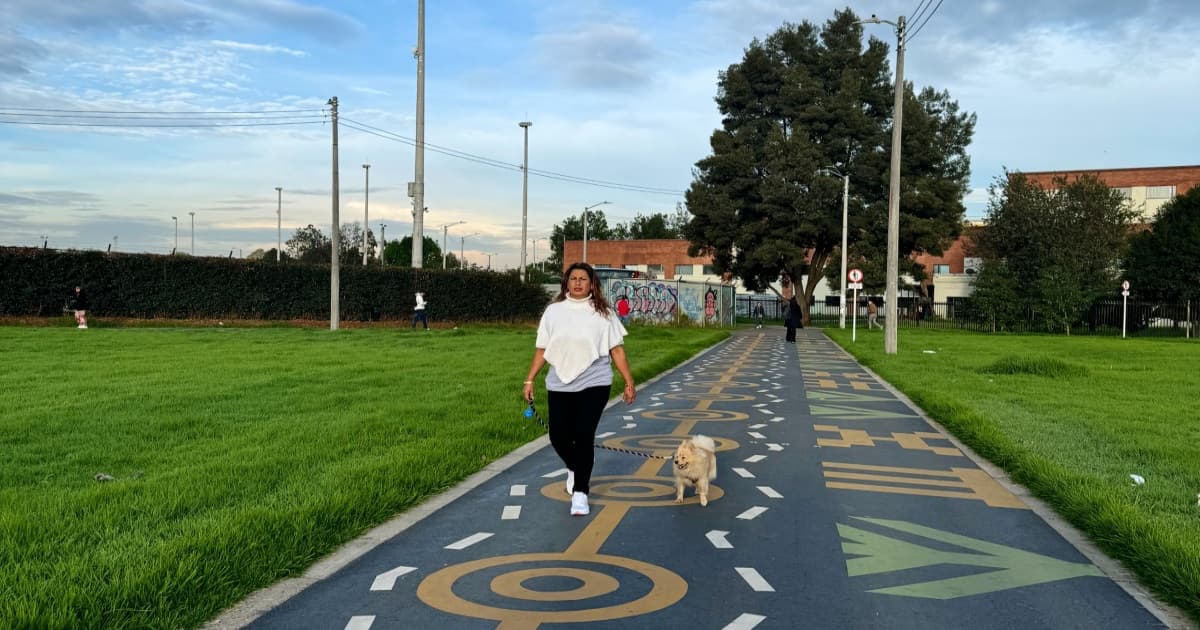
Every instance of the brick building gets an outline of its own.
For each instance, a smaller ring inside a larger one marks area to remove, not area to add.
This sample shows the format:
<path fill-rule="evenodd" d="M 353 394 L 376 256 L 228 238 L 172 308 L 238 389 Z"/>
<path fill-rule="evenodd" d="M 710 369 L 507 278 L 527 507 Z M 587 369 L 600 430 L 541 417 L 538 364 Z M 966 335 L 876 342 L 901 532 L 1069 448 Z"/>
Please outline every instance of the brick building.
<path fill-rule="evenodd" d="M 1103 169 L 1064 171 L 1023 172 L 1027 178 L 1047 189 L 1054 188 L 1053 180 L 1060 177 L 1073 180 L 1084 174 L 1094 175 L 1110 187 L 1121 192 L 1141 211 L 1142 220 L 1146 222 L 1152 221 L 1158 209 L 1168 201 L 1200 184 L 1200 165 L 1187 166 L 1145 167 L 1118 169 Z"/>
<path fill-rule="evenodd" d="M 680 279 L 691 280 L 716 279 L 711 256 L 692 257 L 687 254 L 689 242 L 681 239 L 649 239 L 645 240 L 588 241 L 588 262 L 595 267 L 628 268 L 651 272 L 652 277 L 668 280 Z M 582 241 L 565 241 L 564 270 L 570 263 L 582 260 Z"/>

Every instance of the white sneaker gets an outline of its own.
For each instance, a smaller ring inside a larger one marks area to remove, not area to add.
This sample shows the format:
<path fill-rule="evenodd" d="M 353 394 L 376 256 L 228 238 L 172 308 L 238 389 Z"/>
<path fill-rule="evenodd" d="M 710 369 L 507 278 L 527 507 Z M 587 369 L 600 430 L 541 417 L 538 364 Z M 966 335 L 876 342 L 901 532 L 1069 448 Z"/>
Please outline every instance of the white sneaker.
<path fill-rule="evenodd" d="M 585 515 L 589 514 L 589 507 L 587 495 L 581 492 L 575 492 L 572 496 L 570 515 Z"/>
<path fill-rule="evenodd" d="M 566 494 L 572 494 L 574 485 L 574 471 L 568 470 L 567 476 L 565 484 Z"/>
<path fill-rule="evenodd" d="M 81 329 L 86 329 L 89 328 L 85 325 L 80 325 L 76 328 Z"/>

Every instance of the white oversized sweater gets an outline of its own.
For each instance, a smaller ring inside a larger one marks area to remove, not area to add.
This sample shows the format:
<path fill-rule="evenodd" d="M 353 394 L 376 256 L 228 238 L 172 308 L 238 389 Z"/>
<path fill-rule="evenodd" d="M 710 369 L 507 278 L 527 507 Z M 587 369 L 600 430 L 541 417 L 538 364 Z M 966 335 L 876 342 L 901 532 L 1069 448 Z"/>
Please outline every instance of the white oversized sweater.
<path fill-rule="evenodd" d="M 563 301 L 550 304 L 544 312 L 539 325 L 535 347 L 545 349 L 544 357 L 552 367 L 552 373 L 547 379 L 547 387 L 551 388 L 555 381 L 568 386 L 584 373 L 594 369 L 607 368 L 611 348 L 621 345 L 627 332 L 614 312 L 610 311 L 607 317 L 596 312 L 589 298 L 578 300 L 568 297 Z M 606 383 L 593 384 L 611 384 L 611 371 L 607 371 Z M 575 387 L 564 387 L 572 391 Z"/>

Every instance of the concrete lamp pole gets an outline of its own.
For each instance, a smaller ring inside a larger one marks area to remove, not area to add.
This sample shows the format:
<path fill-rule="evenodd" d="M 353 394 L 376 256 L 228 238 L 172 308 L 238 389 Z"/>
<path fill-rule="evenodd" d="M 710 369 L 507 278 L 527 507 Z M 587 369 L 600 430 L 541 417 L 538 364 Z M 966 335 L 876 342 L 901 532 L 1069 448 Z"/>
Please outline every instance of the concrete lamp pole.
<path fill-rule="evenodd" d="M 847 306 L 847 251 L 848 213 L 848 197 L 849 175 L 843 173 L 835 167 L 830 166 L 817 171 L 821 174 L 841 177 L 843 181 L 842 210 L 841 274 L 840 289 L 841 294 L 840 299 L 839 327 L 845 329 Z M 853 306 L 857 309 L 857 303 Z"/>
<path fill-rule="evenodd" d="M 171 216 L 174 223 L 174 247 L 172 251 L 173 256 L 176 252 L 178 247 L 178 220 L 177 216 Z"/>
<path fill-rule="evenodd" d="M 487 253 L 488 260 L 487 265 L 487 269 L 490 270 L 491 268 L 491 260 L 493 256 L 497 256 L 500 254 L 496 253 Z"/>
<path fill-rule="evenodd" d="M 381 267 L 385 266 L 386 262 L 384 258 L 384 252 L 386 248 L 386 227 L 387 227 L 385 223 L 381 223 L 380 249 L 380 253 Z"/>
<path fill-rule="evenodd" d="M 194 243 L 195 245 L 194 232 L 194 218 L 195 212 L 190 210 L 189 214 L 191 221 L 191 255 L 194 256 L 195 254 Z"/>
<path fill-rule="evenodd" d="M 528 130 L 532 123 L 528 121 L 518 123 L 523 130 L 524 140 L 523 167 L 522 165 L 523 181 L 522 204 L 522 226 L 521 237 L 522 241 L 520 263 L 520 272 L 519 276 L 522 283 L 526 281 L 526 251 L 527 229 L 528 187 Z"/>
<path fill-rule="evenodd" d="M 447 243 L 447 233 L 448 227 L 464 224 L 466 221 L 456 221 L 458 222 L 442 225 L 443 231 L 443 270 L 447 269 L 447 260 L 448 256 Z"/>
<path fill-rule="evenodd" d="M 905 40 L 907 36 L 905 16 L 900 16 L 895 23 L 873 16 L 861 22 L 877 24 L 884 23 L 894 26 L 897 37 L 897 57 L 895 82 L 893 128 L 891 149 L 887 241 L 887 273 L 886 278 L 884 338 L 885 354 L 897 354 L 898 301 L 899 213 L 900 180 L 904 85 L 903 78 Z"/>
<path fill-rule="evenodd" d="M 362 240 L 362 258 L 364 268 L 367 264 L 368 260 L 369 207 L 369 174 L 370 164 L 365 163 L 361 166 L 364 168 L 365 179 L 364 220 Z"/>
<path fill-rule="evenodd" d="M 538 262 L 537 249 L 537 244 L 539 240 L 546 240 L 541 238 L 532 239 L 533 247 L 533 253 L 532 251 L 534 262 L 536 263 Z"/>
<path fill-rule="evenodd" d="M 463 235 L 460 239 L 460 258 L 459 262 L 460 266 L 460 269 L 465 269 L 465 239 L 469 237 L 473 237 L 478 235 L 480 233 L 474 233 L 469 235 Z"/>
<path fill-rule="evenodd" d="M 603 205 L 612 204 L 608 201 L 604 201 L 585 207 L 583 213 L 583 230 L 582 253 L 582 262 L 587 262 L 587 246 L 588 238 L 587 234 L 588 226 L 588 211 L 593 208 Z"/>
<path fill-rule="evenodd" d="M 277 194 L 277 246 L 276 250 L 277 254 L 277 262 L 281 262 L 281 195 L 282 187 L 275 187 Z"/>

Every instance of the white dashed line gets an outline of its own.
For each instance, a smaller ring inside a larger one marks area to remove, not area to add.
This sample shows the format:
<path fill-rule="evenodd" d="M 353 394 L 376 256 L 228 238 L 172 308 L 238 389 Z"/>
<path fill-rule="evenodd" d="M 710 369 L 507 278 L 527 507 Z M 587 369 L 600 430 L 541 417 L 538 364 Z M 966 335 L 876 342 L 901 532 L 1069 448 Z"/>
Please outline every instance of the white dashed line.
<path fill-rule="evenodd" d="M 369 630 L 375 620 L 375 616 L 371 615 L 365 615 L 361 616 L 353 616 L 345 626 L 345 630 Z"/>
<path fill-rule="evenodd" d="M 746 458 L 744 461 L 750 463 L 756 463 L 766 459 L 767 455 L 757 454 Z"/>
<path fill-rule="evenodd" d="M 771 419 L 770 422 L 779 422 L 785 419 L 782 417 L 775 417 Z"/>
<path fill-rule="evenodd" d="M 774 443 L 767 443 L 766 445 L 769 451 L 778 452 L 783 450 L 783 447 L 781 445 Z"/>
<path fill-rule="evenodd" d="M 753 438 L 758 439 L 765 439 L 765 436 L 763 434 L 756 432 L 747 432 L 747 435 Z"/>
<path fill-rule="evenodd" d="M 755 478 L 754 474 L 743 468 L 735 467 L 731 470 L 738 475 L 743 478 Z"/>
<path fill-rule="evenodd" d="M 765 424 L 760 423 L 758 424 L 751 425 L 747 428 L 754 429 L 758 429 L 768 426 Z"/>
<path fill-rule="evenodd" d="M 773 411 L 763 408 L 759 408 L 758 410 L 763 413 L 768 415 L 772 415 Z"/>
<path fill-rule="evenodd" d="M 565 476 L 568 472 L 568 468 L 562 468 L 543 475 L 541 476 L 544 478 L 551 478 L 561 476 Z"/>
<path fill-rule="evenodd" d="M 623 414 L 622 419 L 627 421 L 631 421 L 635 418 L 631 415 L 624 415 Z"/>
<path fill-rule="evenodd" d="M 775 590 L 755 569 L 746 567 L 736 567 L 735 569 L 738 573 L 755 592 L 774 592 Z"/>
<path fill-rule="evenodd" d="M 464 549 L 490 537 L 493 536 L 493 533 L 484 532 L 480 532 L 443 547 L 446 549 L 457 550 Z"/>
<path fill-rule="evenodd" d="M 638 424 L 634 423 L 628 423 L 623 426 L 624 429 L 629 429 L 636 428 Z"/>
<path fill-rule="evenodd" d="M 600 439 L 610 437 L 617 434 L 614 432 L 604 432 L 606 433 L 599 434 L 595 437 Z"/>
<path fill-rule="evenodd" d="M 399 577 L 416 570 L 416 567 L 400 566 L 376 576 L 370 588 L 371 591 L 389 591 L 393 589 L 396 581 Z"/>
<path fill-rule="evenodd" d="M 506 505 L 503 509 L 501 517 L 502 520 L 515 520 L 519 519 L 521 511 L 521 506 L 517 505 Z"/>
<path fill-rule="evenodd" d="M 768 510 L 768 508 L 759 506 L 751 507 L 736 517 L 736 518 L 744 520 L 752 520 Z"/>
<path fill-rule="evenodd" d="M 757 489 L 765 495 L 770 498 L 776 499 L 783 498 L 781 494 L 780 494 L 772 488 L 768 486 L 757 486 Z"/>
<path fill-rule="evenodd" d="M 649 405 L 652 407 L 657 407 L 662 405 L 665 403 L 659 402 Z"/>
<path fill-rule="evenodd" d="M 733 545 L 724 538 L 731 532 L 718 530 L 712 530 L 705 535 L 715 548 L 720 549 L 732 549 Z"/>
<path fill-rule="evenodd" d="M 761 403 L 753 405 L 753 407 L 758 408 L 764 407 L 768 404 L 766 403 Z"/>
<path fill-rule="evenodd" d="M 515 484 L 510 487 L 510 496 L 525 496 L 527 486 L 523 484 Z"/>

